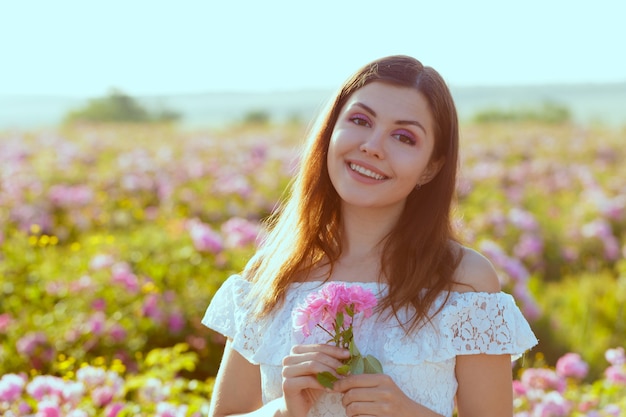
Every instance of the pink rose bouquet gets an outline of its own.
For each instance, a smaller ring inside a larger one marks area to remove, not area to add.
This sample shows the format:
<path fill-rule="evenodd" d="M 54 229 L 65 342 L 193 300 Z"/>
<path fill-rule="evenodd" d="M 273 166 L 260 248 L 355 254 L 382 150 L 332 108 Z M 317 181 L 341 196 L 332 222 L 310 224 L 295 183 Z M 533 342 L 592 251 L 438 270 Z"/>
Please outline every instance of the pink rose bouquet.
<path fill-rule="evenodd" d="M 337 373 L 341 375 L 371 373 L 382 373 L 382 364 L 372 355 L 362 356 L 354 342 L 353 333 L 353 323 L 355 315 L 362 314 L 364 318 L 370 317 L 377 303 L 377 299 L 372 292 L 358 285 L 348 285 L 344 283 L 332 282 L 324 285 L 318 292 L 309 294 L 303 303 L 294 309 L 293 320 L 293 327 L 307 338 L 315 327 L 320 328 L 331 337 L 327 342 L 349 350 L 351 355 L 344 365 L 337 369 Z M 323 386 L 331 388 L 337 377 L 329 372 L 324 372 L 317 375 L 317 379 Z"/>

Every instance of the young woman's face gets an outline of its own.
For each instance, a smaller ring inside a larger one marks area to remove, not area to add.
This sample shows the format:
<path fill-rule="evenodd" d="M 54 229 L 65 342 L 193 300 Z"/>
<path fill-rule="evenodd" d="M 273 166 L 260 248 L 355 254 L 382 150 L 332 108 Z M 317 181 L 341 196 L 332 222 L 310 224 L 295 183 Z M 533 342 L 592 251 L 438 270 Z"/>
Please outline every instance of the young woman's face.
<path fill-rule="evenodd" d="M 428 165 L 434 146 L 433 120 L 426 98 L 415 89 L 396 86 L 380 82 L 373 82 L 356 91 L 348 100 L 340 112 L 330 140 L 327 163 L 330 178 L 344 205 L 375 208 L 392 207 L 401 210 L 409 193 L 419 184 L 424 184 L 432 179 L 439 169 L 438 163 Z"/>

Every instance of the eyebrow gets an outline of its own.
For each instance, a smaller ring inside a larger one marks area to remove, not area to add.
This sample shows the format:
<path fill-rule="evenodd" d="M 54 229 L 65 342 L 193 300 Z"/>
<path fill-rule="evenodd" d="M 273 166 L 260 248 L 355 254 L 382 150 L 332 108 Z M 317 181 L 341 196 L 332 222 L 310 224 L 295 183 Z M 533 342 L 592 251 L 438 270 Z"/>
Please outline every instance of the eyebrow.
<path fill-rule="evenodd" d="M 422 124 L 415 120 L 399 120 L 394 123 L 401 125 L 412 125 L 416 126 L 422 130 L 423 130 L 425 134 L 427 133 L 425 128 Z M 360 107 L 362 108 L 371 114 L 375 117 L 377 116 L 376 112 L 370 107 L 360 102 L 356 102 L 355 105 Z"/>

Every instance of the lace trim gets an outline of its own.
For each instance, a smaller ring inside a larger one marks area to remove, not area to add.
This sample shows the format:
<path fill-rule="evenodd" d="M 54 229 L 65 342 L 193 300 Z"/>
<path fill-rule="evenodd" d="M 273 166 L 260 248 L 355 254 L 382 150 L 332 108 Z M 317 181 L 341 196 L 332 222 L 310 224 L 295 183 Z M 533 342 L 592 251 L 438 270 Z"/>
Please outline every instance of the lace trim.
<path fill-rule="evenodd" d="M 431 323 L 407 335 L 394 316 L 384 319 L 380 316 L 355 322 L 355 339 L 362 352 L 375 355 L 384 363 L 395 364 L 418 364 L 424 362 L 441 362 L 462 354 L 511 354 L 514 360 L 536 344 L 537 340 L 511 295 L 503 293 L 452 292 L 445 306 L 433 319 Z M 206 311 L 202 323 L 208 327 L 232 339 L 234 348 L 252 363 L 280 365 L 293 344 L 306 342 L 302 337 L 293 333 L 291 323 L 291 310 L 311 292 L 319 288 L 320 282 L 307 282 L 294 284 L 287 293 L 284 307 L 270 316 L 260 321 L 251 315 L 252 306 L 245 296 L 252 284 L 235 274 L 227 279 L 215 295 Z M 375 283 L 358 283 L 382 295 L 386 290 L 386 285 Z M 401 313 L 399 319 L 404 322 L 410 317 L 409 312 Z M 445 299 L 443 294 L 432 308 L 438 308 Z"/>

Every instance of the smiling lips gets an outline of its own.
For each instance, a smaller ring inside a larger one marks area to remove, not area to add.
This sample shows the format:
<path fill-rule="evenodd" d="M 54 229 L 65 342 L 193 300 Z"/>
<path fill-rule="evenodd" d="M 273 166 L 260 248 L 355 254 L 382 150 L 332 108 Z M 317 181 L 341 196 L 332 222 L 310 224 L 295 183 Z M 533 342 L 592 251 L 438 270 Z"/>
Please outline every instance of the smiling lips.
<path fill-rule="evenodd" d="M 384 180 L 389 178 L 387 177 L 379 174 L 361 166 L 354 163 L 349 163 L 349 165 L 350 169 L 366 177 L 371 178 L 377 180 Z"/>

